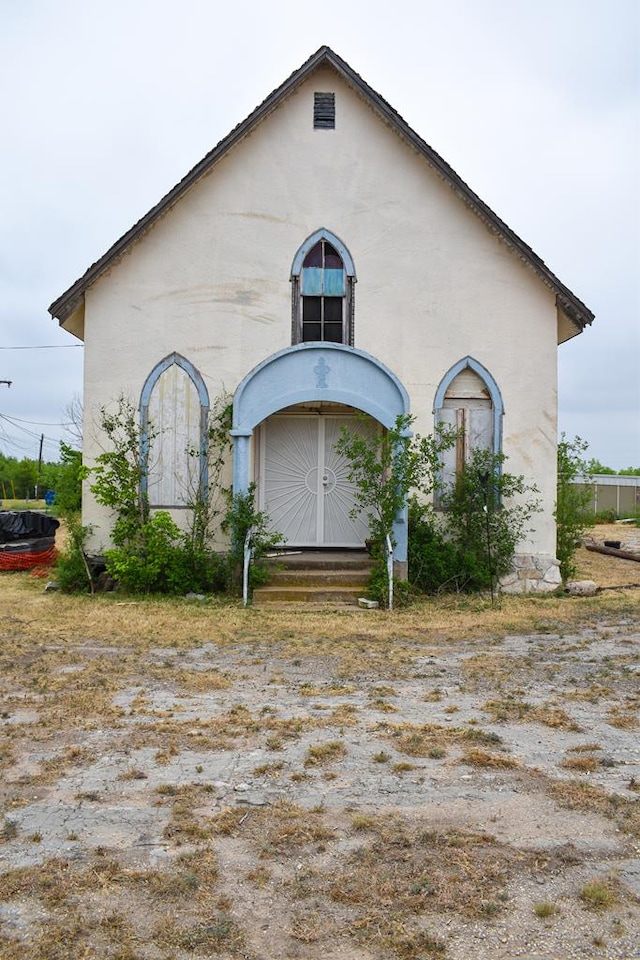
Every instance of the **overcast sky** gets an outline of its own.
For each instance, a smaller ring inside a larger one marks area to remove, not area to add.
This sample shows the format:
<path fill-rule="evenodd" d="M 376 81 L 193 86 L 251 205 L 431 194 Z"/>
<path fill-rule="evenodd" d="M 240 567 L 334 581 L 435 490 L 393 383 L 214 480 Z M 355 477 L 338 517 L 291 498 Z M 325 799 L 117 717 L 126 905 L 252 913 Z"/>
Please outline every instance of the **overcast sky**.
<path fill-rule="evenodd" d="M 14 381 L 10 389 L 0 384 L 0 453 L 37 457 L 40 434 L 45 433 L 44 459 L 56 459 L 67 404 L 82 390 L 82 347 L 49 316 L 47 306 L 65 290 L 206 153 L 313 52 L 325 42 L 362 75 L 596 314 L 594 325 L 559 349 L 560 429 L 588 440 L 590 455 L 615 468 L 640 464 L 640 0 L 425 0 L 356 0 L 333 4 L 247 0 L 0 0 L 0 378 Z"/>

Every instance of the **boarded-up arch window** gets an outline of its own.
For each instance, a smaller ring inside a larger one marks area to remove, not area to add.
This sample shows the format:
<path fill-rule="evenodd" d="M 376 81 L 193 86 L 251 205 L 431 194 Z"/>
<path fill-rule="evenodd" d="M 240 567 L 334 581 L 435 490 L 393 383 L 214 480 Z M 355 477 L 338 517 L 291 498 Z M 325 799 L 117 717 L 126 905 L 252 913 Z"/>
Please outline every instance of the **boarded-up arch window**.
<path fill-rule="evenodd" d="M 147 464 L 146 491 L 151 507 L 183 508 L 193 503 L 197 496 L 206 492 L 206 427 L 208 412 L 208 395 L 201 376 L 190 363 L 174 353 L 158 365 L 148 379 L 142 392 L 141 407 L 142 424 Z"/>
<path fill-rule="evenodd" d="M 436 422 L 454 428 L 458 435 L 455 446 L 443 453 L 440 479 L 445 486 L 450 486 L 465 464 L 470 460 L 474 450 L 482 449 L 489 450 L 496 454 L 500 453 L 503 409 L 501 394 L 495 381 L 489 372 L 473 358 L 467 357 L 454 366 L 442 380 L 437 392 L 434 408 Z"/>

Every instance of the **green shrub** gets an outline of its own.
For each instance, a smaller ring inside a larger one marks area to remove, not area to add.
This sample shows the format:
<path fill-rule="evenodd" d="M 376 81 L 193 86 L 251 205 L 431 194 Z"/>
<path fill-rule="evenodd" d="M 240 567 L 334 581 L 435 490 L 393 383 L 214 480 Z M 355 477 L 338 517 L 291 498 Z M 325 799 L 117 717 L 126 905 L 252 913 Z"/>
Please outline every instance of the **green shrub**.
<path fill-rule="evenodd" d="M 379 551 L 374 550 L 372 554 L 374 561 L 370 574 L 367 586 L 367 598 L 377 601 L 381 606 L 387 607 L 389 602 L 389 582 L 387 568 L 386 556 Z M 408 605 L 414 593 L 412 586 L 408 581 L 393 577 L 393 589 L 394 605 L 399 608 Z"/>
<path fill-rule="evenodd" d="M 616 510 L 612 509 L 605 510 L 600 510 L 592 515 L 585 513 L 585 526 L 590 526 L 593 524 L 609 524 L 614 523 L 617 518 Z"/>
<path fill-rule="evenodd" d="M 145 448 L 150 448 L 157 434 L 152 424 L 148 424 L 143 442 L 136 408 L 130 400 L 120 397 L 112 411 L 102 408 L 100 425 L 109 442 L 109 449 L 97 456 L 95 465 L 89 472 L 93 480 L 91 489 L 97 501 L 114 511 L 115 519 L 112 534 L 113 547 L 105 552 L 107 571 L 125 591 L 132 593 L 160 593 L 177 594 L 218 591 L 227 586 L 229 565 L 226 558 L 212 552 L 208 545 L 210 527 L 217 514 L 214 498 L 218 492 L 224 458 L 222 450 L 229 409 L 223 398 L 214 404 L 209 440 L 214 453 L 211 458 L 213 482 L 217 488 L 204 497 L 197 490 L 191 505 L 191 528 L 183 533 L 166 511 L 151 512 L 145 490 L 146 461 Z"/>
<path fill-rule="evenodd" d="M 79 512 L 82 504 L 82 480 L 84 472 L 82 465 L 82 455 L 80 451 L 76 450 L 61 441 L 60 446 L 60 464 L 57 474 L 54 508 L 56 513 L 61 516 L 68 517 Z"/>
<path fill-rule="evenodd" d="M 588 468 L 583 456 L 589 445 L 577 436 L 570 442 L 563 432 L 558 446 L 557 491 L 555 516 L 556 522 L 556 554 L 560 564 L 560 572 L 563 582 L 576 575 L 577 569 L 574 558 L 577 546 L 586 529 L 593 524 L 593 516 L 587 513 L 591 500 L 591 490 L 586 486 L 575 484 L 575 480 L 584 478 L 586 485 L 590 480 Z"/>
<path fill-rule="evenodd" d="M 55 570 L 55 577 L 62 591 L 67 593 L 86 592 L 92 588 L 92 582 L 84 552 L 84 547 L 91 528 L 82 525 L 79 514 L 69 513 L 66 518 L 67 530 L 67 538 L 65 548 L 59 553 Z"/>
<path fill-rule="evenodd" d="M 187 592 L 190 588 L 184 552 L 180 550 L 180 530 L 167 512 L 159 511 L 140 526 L 137 537 L 122 538 L 120 544 L 105 552 L 107 571 L 125 592 L 136 593 L 164 592 L 169 593 Z"/>
<path fill-rule="evenodd" d="M 426 594 L 434 594 L 441 591 L 464 589 L 466 576 L 460 565 L 460 559 L 454 545 L 446 540 L 430 506 L 419 502 L 414 496 L 409 502 L 408 535 L 408 555 L 409 581 L 414 589 Z"/>
<path fill-rule="evenodd" d="M 269 517 L 265 512 L 256 510 L 255 499 L 255 484 L 251 484 L 247 492 L 230 497 L 228 510 L 221 528 L 229 534 L 231 542 L 228 571 L 230 589 L 236 593 L 241 592 L 242 584 L 245 544 L 248 534 L 252 551 L 252 563 L 250 569 L 250 588 L 260 585 L 266 581 L 268 574 L 266 567 L 262 561 L 266 553 L 283 541 L 282 535 L 269 529 Z"/>
<path fill-rule="evenodd" d="M 532 517 L 540 509 L 536 487 L 527 485 L 523 476 L 516 476 L 502 470 L 506 456 L 482 449 L 475 449 L 452 486 L 441 493 L 440 504 L 444 510 L 443 520 L 445 537 L 455 548 L 459 566 L 459 575 L 466 591 L 493 590 L 498 579 L 511 570 L 517 545 L 529 531 Z"/>
<path fill-rule="evenodd" d="M 154 593 L 181 595 L 191 592 L 216 592 L 222 590 L 226 584 L 228 567 L 226 559 L 210 552 L 194 550 L 193 541 L 180 530 L 167 511 L 157 511 L 140 529 L 139 539 L 105 551 L 106 569 L 124 591 L 135 594 Z"/>

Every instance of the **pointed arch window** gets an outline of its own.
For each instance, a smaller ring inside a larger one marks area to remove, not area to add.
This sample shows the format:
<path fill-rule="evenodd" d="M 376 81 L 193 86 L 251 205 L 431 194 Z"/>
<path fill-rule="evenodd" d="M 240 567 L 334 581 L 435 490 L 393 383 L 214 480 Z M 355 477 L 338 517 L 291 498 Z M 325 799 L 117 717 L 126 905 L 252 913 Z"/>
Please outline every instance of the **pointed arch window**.
<path fill-rule="evenodd" d="M 325 230 L 320 230 L 307 239 L 295 256 L 291 272 L 292 290 L 292 342 L 332 342 L 353 345 L 353 288 L 356 278 L 352 259 L 347 249 L 336 236 Z"/>
<path fill-rule="evenodd" d="M 151 507 L 186 508 L 193 503 L 197 495 L 205 496 L 208 484 L 207 471 L 207 426 L 209 407 L 208 391 L 201 375 L 191 363 L 179 354 L 173 353 L 157 364 L 147 379 L 141 394 L 140 409 L 143 444 L 143 456 L 146 463 L 146 473 L 143 485 Z"/>
<path fill-rule="evenodd" d="M 485 367 L 471 357 L 466 357 L 453 366 L 443 378 L 436 393 L 434 408 L 436 425 L 441 424 L 454 428 L 457 432 L 456 445 L 443 453 L 440 478 L 444 486 L 450 486 L 477 449 L 491 450 L 495 455 L 501 453 L 502 441 L 502 421 L 504 410 L 501 394 L 496 381 Z"/>

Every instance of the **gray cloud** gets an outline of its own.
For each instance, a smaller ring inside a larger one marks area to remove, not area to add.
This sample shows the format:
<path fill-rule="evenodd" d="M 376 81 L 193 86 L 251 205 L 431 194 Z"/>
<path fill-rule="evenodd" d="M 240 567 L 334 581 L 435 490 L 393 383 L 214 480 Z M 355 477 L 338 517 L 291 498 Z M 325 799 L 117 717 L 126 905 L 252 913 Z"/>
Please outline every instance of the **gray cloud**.
<path fill-rule="evenodd" d="M 358 70 L 597 314 L 594 327 L 560 348 L 560 427 L 589 440 L 592 454 L 616 468 L 640 462 L 640 404 L 637 367 L 640 354 L 640 237 L 638 83 L 640 8 L 635 0 L 540 0 L 534 5 L 501 0 L 450 0 L 449 4 L 352 0 L 342 5 L 335 27 L 318 28 L 315 10 L 292 1 L 219 3 L 194 0 L 117 0 L 95 5 L 82 0 L 23 0 L 0 11 L 0 82 L 5 93 L 0 108 L 3 148 L 0 152 L 0 325 L 3 346 L 74 343 L 47 315 L 46 305 L 63 291 L 198 160 L 317 47 L 326 42 Z M 37 422 L 24 428 L 45 433 L 53 453 L 62 428 L 39 426 L 38 422 L 61 422 L 64 407 L 81 387 L 81 349 L 0 351 L 0 377 L 15 381 L 10 391 L 0 386 L 0 414 Z M 18 455 L 34 438 L 1 422 L 0 450 Z"/>

